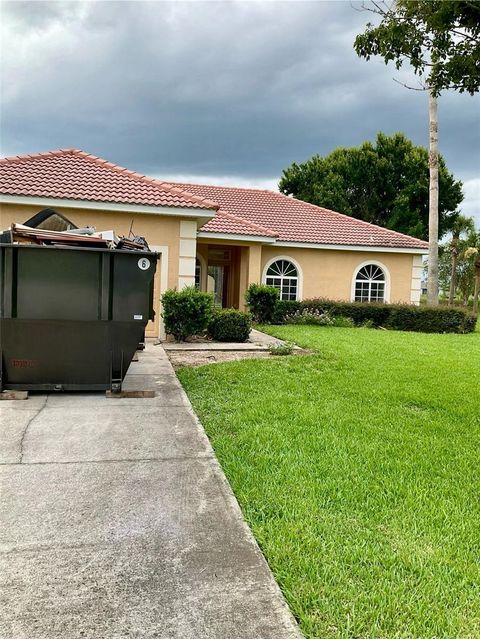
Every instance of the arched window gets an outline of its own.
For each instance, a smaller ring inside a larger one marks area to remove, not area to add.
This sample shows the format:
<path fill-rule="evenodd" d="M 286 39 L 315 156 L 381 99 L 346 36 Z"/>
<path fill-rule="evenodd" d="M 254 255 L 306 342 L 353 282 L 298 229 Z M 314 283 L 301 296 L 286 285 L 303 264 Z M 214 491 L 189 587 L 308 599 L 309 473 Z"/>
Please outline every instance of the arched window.
<path fill-rule="evenodd" d="M 386 282 L 386 276 L 384 270 L 376 264 L 367 264 L 360 268 L 356 274 L 355 283 L 355 291 L 354 300 L 357 302 L 385 302 Z"/>
<path fill-rule="evenodd" d="M 265 281 L 266 285 L 271 286 L 279 290 L 281 300 L 295 300 L 298 298 L 299 284 L 299 275 L 297 267 L 291 261 L 284 259 L 279 259 L 270 264 L 266 271 Z"/>

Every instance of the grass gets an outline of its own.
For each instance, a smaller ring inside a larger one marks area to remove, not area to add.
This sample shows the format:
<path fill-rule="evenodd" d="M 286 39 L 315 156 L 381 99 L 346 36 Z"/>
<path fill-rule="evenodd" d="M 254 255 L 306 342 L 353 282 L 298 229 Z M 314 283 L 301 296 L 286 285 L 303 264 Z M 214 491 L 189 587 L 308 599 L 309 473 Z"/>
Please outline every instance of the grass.
<path fill-rule="evenodd" d="M 267 328 L 270 333 L 313 350 L 313 355 L 242 361 L 180 370 L 178 375 L 203 423 L 243 511 L 307 639 L 343 638 L 452 639 L 480 638 L 480 335 L 435 335 L 342 328 L 287 326 Z"/>

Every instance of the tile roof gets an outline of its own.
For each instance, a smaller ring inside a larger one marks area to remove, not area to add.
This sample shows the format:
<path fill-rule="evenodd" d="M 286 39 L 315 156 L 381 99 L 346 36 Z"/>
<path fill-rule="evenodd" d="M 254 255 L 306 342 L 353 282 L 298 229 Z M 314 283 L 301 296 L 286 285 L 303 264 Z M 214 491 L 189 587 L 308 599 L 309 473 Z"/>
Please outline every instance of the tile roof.
<path fill-rule="evenodd" d="M 244 220 L 261 226 L 276 234 L 278 241 L 335 245 L 415 249 L 428 250 L 428 244 L 421 240 L 356 219 L 273 191 L 219 186 L 178 183 L 178 188 L 184 188 L 196 195 L 214 200 L 220 205 L 221 209 Z M 230 233 L 229 226 L 217 213 L 215 217 L 204 225 L 201 230 L 215 233 Z"/>
<path fill-rule="evenodd" d="M 77 149 L 63 149 L 39 154 L 18 156 L 0 159 L 0 194 L 72 199 L 153 206 L 216 210 L 218 206 L 202 196 L 192 194 L 179 187 L 139 174 Z"/>
<path fill-rule="evenodd" d="M 0 159 L 0 193 L 10 195 L 59 198 L 153 206 L 216 210 L 215 216 L 202 227 L 202 231 L 214 233 L 263 237 L 269 237 L 278 241 L 315 244 L 415 249 L 427 250 L 428 244 L 418 239 L 271 191 L 265 190 L 181 183 L 166 183 L 123 168 L 77 149 L 66 149 L 31 155 L 26 155 Z"/>
<path fill-rule="evenodd" d="M 278 234 L 271 230 L 229 213 L 220 208 L 216 213 L 214 218 L 208 222 L 208 228 L 204 224 L 202 231 L 251 236 L 276 238 Z"/>

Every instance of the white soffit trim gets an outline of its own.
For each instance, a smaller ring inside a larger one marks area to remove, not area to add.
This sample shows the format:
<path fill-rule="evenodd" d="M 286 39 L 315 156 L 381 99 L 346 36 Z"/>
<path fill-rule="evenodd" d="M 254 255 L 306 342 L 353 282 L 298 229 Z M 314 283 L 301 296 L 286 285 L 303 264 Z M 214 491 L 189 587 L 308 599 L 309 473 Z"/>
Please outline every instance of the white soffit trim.
<path fill-rule="evenodd" d="M 267 236 L 256 236 L 237 234 L 219 233 L 203 231 L 199 231 L 197 235 L 198 238 L 218 239 L 225 240 L 241 241 L 250 242 L 257 242 L 264 243 L 275 244 L 276 242 L 275 238 Z"/>
<path fill-rule="evenodd" d="M 148 214 L 195 218 L 201 218 L 204 224 L 215 216 L 215 210 L 202 209 L 183 207 L 168 207 L 97 201 L 71 199 L 0 194 L 0 202 L 5 203 L 31 205 L 35 205 L 47 207 L 60 207 L 75 208 L 121 212 Z"/>
<path fill-rule="evenodd" d="M 394 253 L 402 253 L 424 255 L 428 254 L 428 249 L 414 248 L 388 247 L 360 245 L 343 245 L 294 242 L 282 241 L 276 241 L 275 245 L 280 247 L 301 248 L 306 248 L 328 250 L 354 251 L 369 252 L 379 252 L 383 253 L 387 252 Z"/>

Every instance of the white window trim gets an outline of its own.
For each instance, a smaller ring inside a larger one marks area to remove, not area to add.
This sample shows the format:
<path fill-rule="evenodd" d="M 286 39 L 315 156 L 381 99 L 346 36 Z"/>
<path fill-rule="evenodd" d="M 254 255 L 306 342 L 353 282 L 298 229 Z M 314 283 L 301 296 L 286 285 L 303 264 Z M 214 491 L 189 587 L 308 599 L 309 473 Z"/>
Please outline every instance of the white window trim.
<path fill-rule="evenodd" d="M 267 272 L 270 266 L 275 262 L 281 260 L 285 260 L 290 262 L 294 265 L 297 270 L 298 275 L 297 284 L 297 298 L 296 296 L 297 301 L 303 300 L 303 272 L 299 264 L 295 259 L 288 255 L 280 255 L 272 258 L 266 263 L 263 270 L 262 279 L 262 283 L 265 284 L 266 282 Z"/>
<path fill-rule="evenodd" d="M 379 261 L 373 260 L 367 260 L 358 265 L 357 266 L 354 271 L 351 286 L 351 301 L 354 302 L 355 300 L 355 292 L 357 275 L 362 268 L 369 265 L 373 265 L 377 266 L 381 268 L 385 275 L 385 303 L 390 303 L 390 288 L 391 280 L 389 271 L 385 264 Z"/>
<path fill-rule="evenodd" d="M 158 313 L 159 320 L 158 325 L 158 338 L 162 340 L 166 339 L 166 336 L 164 324 L 162 316 L 162 310 L 161 297 L 168 287 L 168 266 L 169 262 L 168 258 L 169 250 L 169 246 L 151 245 L 150 249 L 160 254 L 160 263 L 159 286 L 158 297 L 153 302 L 155 313 Z"/>

